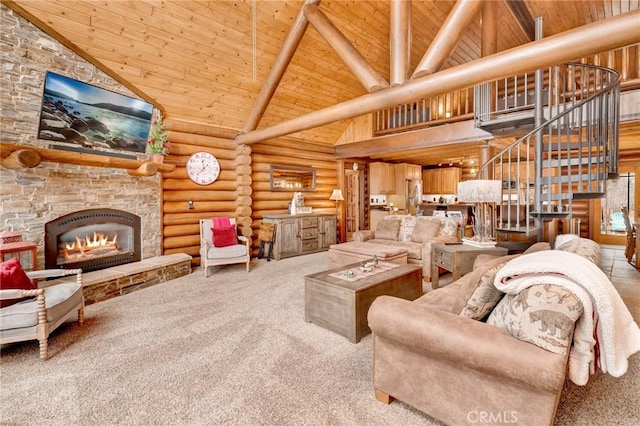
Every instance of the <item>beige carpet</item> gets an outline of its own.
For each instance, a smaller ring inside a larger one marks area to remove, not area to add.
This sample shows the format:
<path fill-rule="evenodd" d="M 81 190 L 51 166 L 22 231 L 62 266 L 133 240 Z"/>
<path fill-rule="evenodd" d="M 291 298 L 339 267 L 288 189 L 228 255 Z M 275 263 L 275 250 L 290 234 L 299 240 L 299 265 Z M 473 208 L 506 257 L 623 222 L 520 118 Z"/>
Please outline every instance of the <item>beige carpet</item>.
<path fill-rule="evenodd" d="M 39 361 L 36 341 L 3 347 L 0 360 L 0 424 L 5 425 L 200 425 L 223 424 L 254 425 L 438 425 L 436 421 L 399 402 L 387 406 L 375 400 L 371 385 L 371 335 L 357 344 L 304 320 L 304 275 L 326 269 L 327 252 L 279 261 L 254 260 L 249 275 L 241 265 L 226 266 L 205 280 L 203 271 L 87 307 L 85 324 L 69 323 L 57 331 L 50 340 L 51 359 Z M 602 374 L 595 376 L 583 389 L 568 383 L 562 397 L 556 423 L 563 425 L 640 424 L 640 355 L 631 359 L 630 373 L 618 379 Z"/>

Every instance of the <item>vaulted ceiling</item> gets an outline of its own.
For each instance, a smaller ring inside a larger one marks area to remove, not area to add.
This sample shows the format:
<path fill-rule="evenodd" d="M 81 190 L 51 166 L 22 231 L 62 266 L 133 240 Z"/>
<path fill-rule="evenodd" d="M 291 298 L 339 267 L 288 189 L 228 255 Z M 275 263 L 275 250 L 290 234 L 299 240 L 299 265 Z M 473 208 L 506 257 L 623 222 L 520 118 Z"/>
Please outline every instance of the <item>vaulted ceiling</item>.
<path fill-rule="evenodd" d="M 241 131 L 259 93 L 303 2 L 250 0 L 223 1 L 145 0 L 114 1 L 72 0 L 3 0 L 4 3 L 163 110 L 167 117 Z M 317 31 L 310 24 L 257 128 L 262 128 L 366 94 L 366 90 Z M 532 39 L 530 24 L 533 17 L 543 16 L 545 37 L 639 8 L 637 0 L 557 1 L 508 1 L 495 0 L 499 23 L 498 52 L 526 43 Z M 390 61 L 389 32 L 390 1 L 322 0 L 318 6 L 373 68 L 388 80 Z M 456 2 L 450 1 L 412 0 L 411 71 L 416 67 Z M 460 42 L 442 67 L 446 69 L 480 58 L 481 20 L 479 13 L 468 27 L 459 29 L 463 32 Z M 334 145 L 349 125 L 349 119 L 290 135 L 311 142 Z"/>

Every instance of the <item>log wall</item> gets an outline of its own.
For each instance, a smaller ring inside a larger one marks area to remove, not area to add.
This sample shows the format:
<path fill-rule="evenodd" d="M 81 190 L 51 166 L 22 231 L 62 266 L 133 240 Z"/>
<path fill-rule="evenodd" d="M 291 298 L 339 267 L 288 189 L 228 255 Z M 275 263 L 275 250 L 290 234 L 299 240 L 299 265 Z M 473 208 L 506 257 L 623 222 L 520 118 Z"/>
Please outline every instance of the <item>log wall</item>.
<path fill-rule="evenodd" d="M 269 169 L 271 164 L 305 167 L 312 167 L 316 169 L 316 190 L 312 192 L 304 192 L 306 206 L 311 206 L 314 212 L 323 213 L 335 213 L 335 202 L 328 199 L 333 189 L 339 187 L 337 163 L 335 159 L 335 149 L 331 147 L 284 139 L 279 139 L 265 143 L 252 144 L 252 173 L 251 178 L 252 196 L 253 242 L 254 254 L 257 253 L 258 242 L 257 235 L 263 216 L 273 214 L 286 214 L 288 210 L 288 204 L 292 200 L 294 191 L 271 192 L 269 188 Z"/>
<path fill-rule="evenodd" d="M 257 256 L 258 244 L 257 235 L 263 215 L 287 213 L 289 203 L 293 197 L 293 191 L 275 192 L 270 191 L 269 170 L 271 164 L 311 167 L 316 168 L 316 191 L 305 193 L 305 204 L 312 207 L 314 212 L 335 212 L 335 202 L 329 199 L 332 190 L 339 186 L 334 148 L 284 139 L 249 146 L 236 144 L 234 131 L 176 120 L 165 119 L 169 131 L 168 138 L 172 148 L 164 162 L 177 165 L 174 171 L 162 175 L 162 236 L 163 254 L 186 253 L 192 256 L 194 265 L 200 265 L 199 219 L 225 216 L 235 218 L 238 224 L 240 234 L 252 240 L 253 256 Z M 198 185 L 189 179 L 186 169 L 186 163 L 190 155 L 201 150 L 215 155 L 222 169 L 217 180 L 209 185 Z M 188 207 L 192 200 L 192 208 Z"/>

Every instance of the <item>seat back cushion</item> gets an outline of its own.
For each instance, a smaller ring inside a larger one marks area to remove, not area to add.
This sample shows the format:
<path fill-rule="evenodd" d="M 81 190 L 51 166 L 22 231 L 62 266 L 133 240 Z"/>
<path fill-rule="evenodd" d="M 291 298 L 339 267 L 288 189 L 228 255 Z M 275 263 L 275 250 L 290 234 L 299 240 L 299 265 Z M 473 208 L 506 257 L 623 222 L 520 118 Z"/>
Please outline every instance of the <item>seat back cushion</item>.
<path fill-rule="evenodd" d="M 400 225 L 400 220 L 397 219 L 381 220 L 376 227 L 375 234 L 375 239 L 381 239 L 397 241 L 399 233 Z"/>
<path fill-rule="evenodd" d="M 411 241 L 414 242 L 423 243 L 432 239 L 439 234 L 442 223 L 439 219 L 435 218 L 430 218 L 424 217 L 416 221 L 413 231 L 411 235 Z"/>
<path fill-rule="evenodd" d="M 542 284 L 529 287 L 515 295 L 506 295 L 488 317 L 487 323 L 507 330 L 516 338 L 536 345 L 551 352 L 564 355 L 571 345 L 575 323 L 580 317 L 584 310 L 582 303 L 573 293 L 562 287 L 550 284 Z"/>
<path fill-rule="evenodd" d="M 37 288 L 28 277 L 24 271 L 20 263 L 18 258 L 13 258 L 0 264 L 0 289 L 4 290 L 11 289 L 35 289 Z M 16 299 L 12 299 L 0 301 L 0 308 L 12 305 L 26 299 L 22 298 L 18 298 Z"/>

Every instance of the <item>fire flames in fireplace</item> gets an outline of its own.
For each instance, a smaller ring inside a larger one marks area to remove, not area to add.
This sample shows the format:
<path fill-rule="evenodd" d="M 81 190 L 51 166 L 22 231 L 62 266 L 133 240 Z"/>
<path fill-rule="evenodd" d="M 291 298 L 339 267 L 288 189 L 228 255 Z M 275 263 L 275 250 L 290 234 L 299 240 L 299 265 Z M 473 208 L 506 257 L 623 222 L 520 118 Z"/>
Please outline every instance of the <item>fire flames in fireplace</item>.
<path fill-rule="evenodd" d="M 98 232 L 94 232 L 93 236 L 87 235 L 82 238 L 76 236 L 74 242 L 65 242 L 59 245 L 58 252 L 58 264 L 73 262 L 80 260 L 85 260 L 88 258 L 96 258 L 115 255 L 119 252 L 119 247 L 117 243 L 117 233 L 112 236 Z"/>

